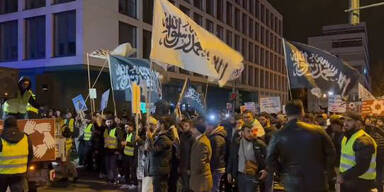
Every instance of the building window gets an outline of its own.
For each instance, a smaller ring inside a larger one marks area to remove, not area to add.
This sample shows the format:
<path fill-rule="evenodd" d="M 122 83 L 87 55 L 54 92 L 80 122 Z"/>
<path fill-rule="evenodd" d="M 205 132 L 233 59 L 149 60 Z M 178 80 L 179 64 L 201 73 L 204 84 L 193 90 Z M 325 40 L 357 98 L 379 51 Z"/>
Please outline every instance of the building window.
<path fill-rule="evenodd" d="M 254 75 L 253 74 L 254 70 L 252 66 L 248 66 L 248 84 L 249 86 L 253 86 L 254 80 L 253 79 Z"/>
<path fill-rule="evenodd" d="M 249 3 L 249 10 L 252 15 L 254 15 L 254 11 L 255 7 L 254 8 L 255 4 L 255 1 L 254 0 L 250 0 Z"/>
<path fill-rule="evenodd" d="M 25 58 L 28 59 L 38 59 L 45 58 L 45 42 L 46 36 L 45 29 L 46 31 L 45 24 L 45 16 L 37 16 L 39 17 L 35 17 L 26 19 L 25 26 Z"/>
<path fill-rule="evenodd" d="M 259 77 L 259 69 L 256 67 L 255 66 L 254 73 L 254 85 L 255 87 L 259 87 L 260 86 L 259 83 L 260 82 Z"/>
<path fill-rule="evenodd" d="M 72 56 L 76 55 L 76 12 L 74 11 L 67 11 L 69 12 L 64 12 L 55 14 L 54 17 L 54 26 L 55 26 L 54 30 L 55 48 L 54 55 L 55 57 L 68 56 Z"/>
<path fill-rule="evenodd" d="M 15 21 L 11 21 L 2 23 L 0 23 L 0 62 L 11 61 L 16 61 L 18 58 L 18 23 L 16 19 Z"/>
<path fill-rule="evenodd" d="M 240 39 L 239 35 L 235 35 L 235 51 L 236 49 L 239 53 L 240 51 Z"/>
<path fill-rule="evenodd" d="M 247 32 L 247 23 L 248 25 L 247 20 L 247 16 L 244 12 L 243 14 L 242 21 L 242 30 L 243 34 L 245 34 L 246 36 Z"/>
<path fill-rule="evenodd" d="M 228 30 L 226 32 L 226 41 L 228 45 L 232 47 L 233 43 L 232 45 L 232 32 Z"/>
<path fill-rule="evenodd" d="M 77 1 L 75 0 L 55 0 L 54 3 L 55 4 L 65 3 L 73 1 Z"/>
<path fill-rule="evenodd" d="M 10 13 L 13 12 L 17 12 L 18 10 L 18 0 L 0 0 L 0 14 Z"/>
<path fill-rule="evenodd" d="M 247 10 L 248 0 L 243 0 L 243 1 L 242 5 L 245 10 Z"/>
<path fill-rule="evenodd" d="M 232 4 L 229 2 L 227 2 L 226 9 L 226 16 L 227 24 L 230 26 L 232 26 L 233 20 L 232 16 L 233 18 Z"/>
<path fill-rule="evenodd" d="M 264 70 L 260 70 L 260 86 L 261 88 L 265 88 L 265 84 L 264 81 L 265 83 L 264 75 L 265 71 Z"/>
<path fill-rule="evenodd" d="M 217 31 L 216 35 L 222 40 L 224 39 L 224 33 L 223 35 L 224 32 L 223 27 L 222 27 L 218 25 L 217 24 L 217 29 L 216 33 Z"/>
<path fill-rule="evenodd" d="M 223 19 L 223 0 L 217 0 L 217 19 L 222 21 Z"/>
<path fill-rule="evenodd" d="M 264 57 L 265 53 L 264 55 L 265 51 L 265 50 L 261 48 L 260 49 L 260 65 L 265 67 L 266 66 L 265 63 L 265 55 Z"/>
<path fill-rule="evenodd" d="M 256 64 L 260 64 L 260 52 L 259 54 L 260 49 L 259 46 L 255 45 L 255 62 Z"/>
<path fill-rule="evenodd" d="M 265 45 L 265 37 L 264 39 L 265 35 L 265 31 L 263 26 L 261 26 L 261 31 L 260 32 L 261 36 L 260 41 L 261 39 L 261 43 Z"/>
<path fill-rule="evenodd" d="M 255 17 L 259 19 L 260 18 L 259 13 L 260 13 L 259 8 L 260 10 L 260 4 L 259 0 L 256 0 L 255 5 Z"/>
<path fill-rule="evenodd" d="M 185 7 L 180 5 L 180 10 L 184 13 L 189 16 L 190 13 L 190 9 L 189 9 Z"/>
<path fill-rule="evenodd" d="M 265 23 L 267 26 L 271 26 L 270 25 L 269 21 L 270 23 L 270 15 L 268 14 L 270 14 L 268 9 L 266 9 L 266 19 Z"/>
<path fill-rule="evenodd" d="M 247 43 L 246 39 L 242 39 L 242 54 L 245 59 L 247 58 Z"/>
<path fill-rule="evenodd" d="M 240 31 L 240 10 L 236 8 L 235 11 L 235 23 L 234 21 L 235 25 L 235 29 L 238 31 Z"/>
<path fill-rule="evenodd" d="M 259 23 L 256 23 L 255 28 L 255 37 L 256 41 L 260 42 L 260 28 L 259 30 L 260 26 Z"/>
<path fill-rule="evenodd" d="M 149 31 L 143 30 L 143 58 L 149 59 L 150 54 L 151 50 L 151 32 Z"/>
<path fill-rule="evenodd" d="M 198 13 L 194 13 L 193 16 L 194 21 L 201 26 L 202 26 L 202 16 L 197 14 Z"/>
<path fill-rule="evenodd" d="M 137 40 L 136 42 L 137 36 L 137 28 L 134 26 L 121 22 L 119 22 L 119 44 L 127 43 L 128 42 L 130 43 L 132 47 L 136 48 L 137 46 Z"/>
<path fill-rule="evenodd" d="M 183 0 L 186 2 L 190 3 L 190 0 Z"/>
<path fill-rule="evenodd" d="M 270 68 L 270 67 L 269 63 L 270 65 L 269 61 L 270 63 L 269 57 L 270 59 L 269 55 L 269 51 L 266 51 L 265 54 L 265 66 L 266 68 Z"/>
<path fill-rule="evenodd" d="M 206 20 L 206 28 L 209 32 L 213 33 L 214 31 L 214 26 L 212 21 L 208 20 Z"/>
<path fill-rule="evenodd" d="M 247 82 L 247 70 L 248 66 L 246 65 L 245 64 L 244 69 L 241 76 L 241 80 L 242 84 L 246 84 Z"/>
<path fill-rule="evenodd" d="M 248 34 L 251 39 L 254 39 L 254 32 L 253 34 L 254 23 L 252 19 L 250 19 L 249 23 L 249 27 L 248 28 L 249 34 Z"/>
<path fill-rule="evenodd" d="M 264 23 L 265 23 L 265 19 L 264 21 L 265 17 L 265 7 L 262 3 L 261 5 L 260 18 L 260 20 Z"/>
<path fill-rule="evenodd" d="M 33 9 L 43 7 L 46 5 L 46 1 L 44 0 L 25 0 L 25 9 Z"/>
<path fill-rule="evenodd" d="M 119 0 L 119 12 L 128 16 L 135 18 L 137 18 L 137 1 L 135 0 Z"/>
<path fill-rule="evenodd" d="M 202 0 L 194 0 L 193 3 L 194 1 L 194 6 L 202 10 Z"/>
<path fill-rule="evenodd" d="M 145 23 L 152 24 L 153 20 L 153 12 L 154 0 L 142 0 L 143 2 L 143 20 Z"/>
<path fill-rule="evenodd" d="M 211 15 L 214 15 L 214 3 L 213 5 L 214 1 L 212 0 L 206 0 L 206 12 Z"/>
<path fill-rule="evenodd" d="M 337 48 L 354 47 L 361 47 L 362 45 L 362 39 L 360 38 L 349 38 L 351 39 L 346 39 L 339 41 L 332 42 L 332 48 Z"/>
<path fill-rule="evenodd" d="M 268 71 L 266 71 L 265 78 L 265 88 L 268 89 L 271 87 L 269 86 L 270 84 L 270 76 Z"/>
<path fill-rule="evenodd" d="M 253 56 L 254 52 L 253 49 L 253 45 L 250 41 L 249 43 L 248 50 L 248 59 L 250 62 L 254 62 L 254 61 L 253 58 L 254 60 Z"/>

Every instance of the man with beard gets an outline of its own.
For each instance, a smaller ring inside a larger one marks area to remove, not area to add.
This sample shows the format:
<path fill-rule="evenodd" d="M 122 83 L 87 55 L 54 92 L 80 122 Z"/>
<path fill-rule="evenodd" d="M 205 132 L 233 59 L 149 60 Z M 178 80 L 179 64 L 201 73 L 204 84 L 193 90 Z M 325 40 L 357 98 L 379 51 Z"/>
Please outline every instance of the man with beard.
<path fill-rule="evenodd" d="M 376 165 L 377 147 L 376 143 L 373 138 L 366 133 L 362 128 L 362 120 L 360 115 L 356 113 L 345 113 L 344 129 L 345 135 L 342 140 L 341 146 L 341 150 L 340 167 L 339 166 L 340 173 L 337 178 L 337 182 L 341 184 L 341 192 L 369 192 L 373 186 L 376 178 Z"/>
<path fill-rule="evenodd" d="M 191 149 L 194 139 L 192 135 L 191 128 L 193 125 L 192 121 L 188 120 L 183 120 L 182 123 L 182 131 L 180 135 L 180 142 L 179 156 L 180 158 L 179 171 L 181 175 L 182 187 L 182 192 L 190 192 L 189 188 L 190 168 L 190 159 Z"/>

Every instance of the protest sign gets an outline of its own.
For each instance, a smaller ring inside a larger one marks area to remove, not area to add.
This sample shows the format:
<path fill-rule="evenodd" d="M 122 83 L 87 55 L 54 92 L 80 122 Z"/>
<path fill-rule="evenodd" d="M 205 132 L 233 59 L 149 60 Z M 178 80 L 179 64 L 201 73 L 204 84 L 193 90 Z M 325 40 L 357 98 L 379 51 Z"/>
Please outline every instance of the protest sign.
<path fill-rule="evenodd" d="M 260 98 L 260 112 L 273 113 L 277 113 L 281 112 L 281 106 L 280 97 L 263 97 L 265 98 Z"/>

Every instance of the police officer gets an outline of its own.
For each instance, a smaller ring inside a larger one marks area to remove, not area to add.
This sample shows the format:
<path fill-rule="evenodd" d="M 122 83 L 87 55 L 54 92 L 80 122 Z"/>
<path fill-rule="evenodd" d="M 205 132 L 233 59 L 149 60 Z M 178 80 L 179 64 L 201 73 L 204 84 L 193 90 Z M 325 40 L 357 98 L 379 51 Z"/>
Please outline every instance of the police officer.
<path fill-rule="evenodd" d="M 340 164 L 339 169 L 340 173 L 338 176 L 337 180 L 341 185 L 341 192 L 369 192 L 374 185 L 374 183 L 376 176 L 376 162 L 377 146 L 373 138 L 366 133 L 362 128 L 362 120 L 360 115 L 356 113 L 347 113 L 344 118 L 345 118 L 344 125 L 343 130 L 344 128 L 345 135 L 342 140 L 341 145 L 341 151 Z"/>
<path fill-rule="evenodd" d="M 12 192 L 24 191 L 24 187 L 26 175 L 28 164 L 33 157 L 33 147 L 31 141 L 26 134 L 20 131 L 17 126 L 17 119 L 13 116 L 8 116 L 4 123 L 4 128 L 2 133 L 0 136 L 0 192 L 5 192 L 9 186 Z"/>
<path fill-rule="evenodd" d="M 25 77 L 21 77 L 18 83 L 18 89 L 16 94 L 14 98 L 10 98 L 5 101 L 3 105 L 3 120 L 4 118 L 5 120 L 8 115 L 12 115 L 16 117 L 18 119 L 25 119 L 27 118 L 27 114 L 28 104 L 35 108 L 38 108 L 38 105 L 36 101 L 36 97 L 30 89 L 31 87 L 31 81 L 29 78 Z M 6 97 L 10 97 L 7 94 Z"/>

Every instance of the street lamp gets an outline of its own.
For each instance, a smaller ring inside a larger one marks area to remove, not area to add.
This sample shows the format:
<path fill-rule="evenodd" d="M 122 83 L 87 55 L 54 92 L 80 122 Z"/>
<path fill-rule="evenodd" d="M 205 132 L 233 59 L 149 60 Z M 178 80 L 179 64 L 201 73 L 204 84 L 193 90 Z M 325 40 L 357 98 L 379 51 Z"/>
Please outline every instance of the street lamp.
<path fill-rule="evenodd" d="M 334 93 L 331 91 L 329 91 L 328 94 L 329 96 L 333 96 Z"/>

